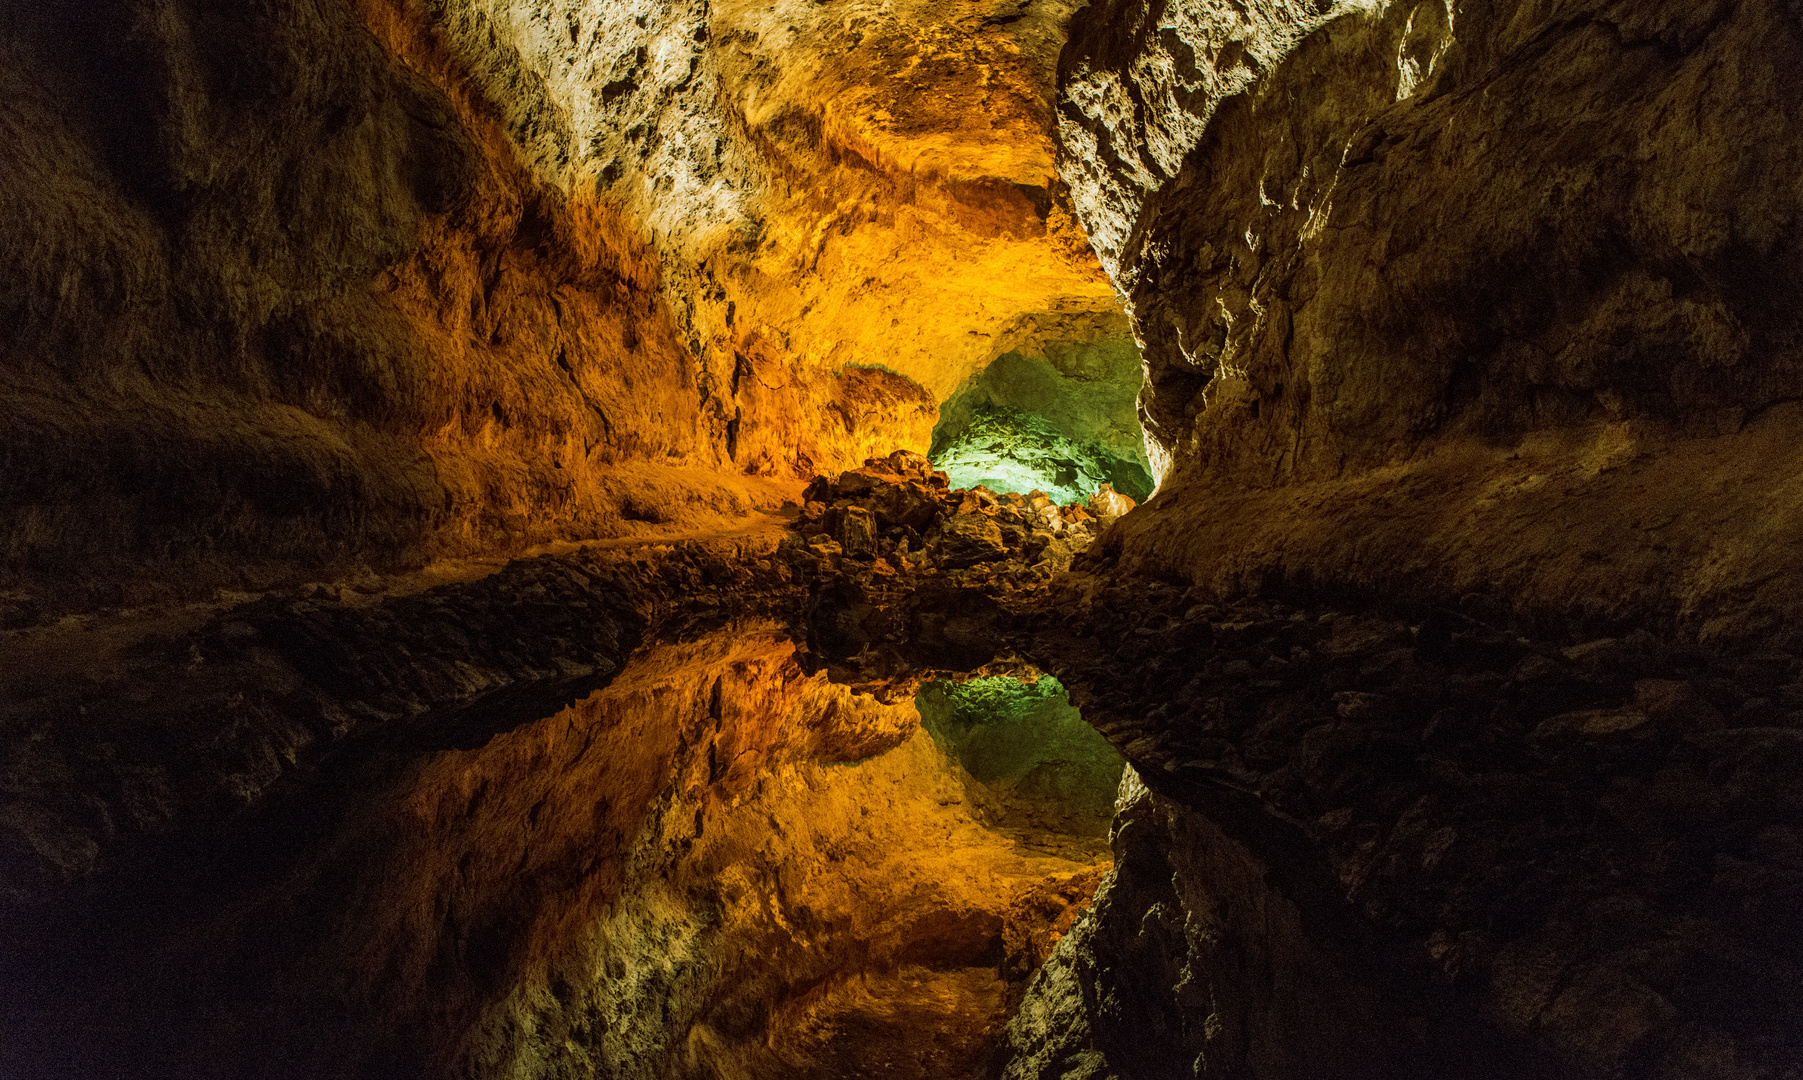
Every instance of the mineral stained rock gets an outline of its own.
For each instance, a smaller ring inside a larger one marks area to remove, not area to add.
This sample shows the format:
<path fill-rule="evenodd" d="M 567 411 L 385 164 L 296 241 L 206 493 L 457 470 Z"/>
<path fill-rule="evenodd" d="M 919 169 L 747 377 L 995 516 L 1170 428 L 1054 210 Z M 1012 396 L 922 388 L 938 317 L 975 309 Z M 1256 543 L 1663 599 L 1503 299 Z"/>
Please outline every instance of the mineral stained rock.
<path fill-rule="evenodd" d="M 0 41 L 0 267 L 9 285 L 0 299 L 0 547 L 0 625 L 23 625 L 69 611 L 415 567 L 435 557 L 513 555 L 541 542 L 701 531 L 781 502 L 810 477 L 904 445 L 925 451 L 938 405 L 972 374 L 1009 349 L 1044 350 L 1118 307 L 1053 175 L 1052 88 L 1068 0 L 858 6 L 504 0 L 279 2 L 224 14 L 184 0 L 86 4 L 24 4 Z"/>
<path fill-rule="evenodd" d="M 1179 568 L 1228 591 L 1259 580 L 1334 580 L 1365 589 L 1449 597 L 1480 591 L 1525 610 L 1557 610 L 1625 629 L 1646 618 L 1725 638 L 1760 635 L 1803 606 L 1803 526 L 1793 464 L 1800 426 L 1797 306 L 1777 301 L 1797 274 L 1798 103 L 1786 89 L 1803 55 L 1794 11 L 1782 4 L 1692 0 L 1460 3 L 1437 0 L 1239 3 L 1108 1 L 1078 13 L 1060 69 L 1061 172 L 1104 264 L 1127 299 L 1149 372 L 1141 408 L 1167 496 L 1134 521 L 1121 549 L 1131 566 Z"/>

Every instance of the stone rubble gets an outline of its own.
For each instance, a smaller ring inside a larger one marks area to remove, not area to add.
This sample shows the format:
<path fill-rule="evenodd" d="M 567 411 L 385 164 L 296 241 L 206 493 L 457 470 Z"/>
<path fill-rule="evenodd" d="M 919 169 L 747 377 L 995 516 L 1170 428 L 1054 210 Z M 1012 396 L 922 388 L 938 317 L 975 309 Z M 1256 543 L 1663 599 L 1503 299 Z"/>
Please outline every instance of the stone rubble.
<path fill-rule="evenodd" d="M 817 554 L 845 556 L 862 562 L 882 558 L 893 572 L 967 570 L 985 564 L 1010 563 L 1007 572 L 1018 575 L 1021 564 L 1045 577 L 1061 571 L 1095 538 L 1100 524 L 1115 519 L 1135 504 L 1106 485 L 1088 504 L 1055 505 L 1043 492 L 997 494 L 981 486 L 967 490 L 949 490 L 945 473 L 934 470 L 922 455 L 898 450 L 887 458 L 868 458 L 864 467 L 833 478 L 817 477 L 806 491 L 799 532 Z"/>
<path fill-rule="evenodd" d="M 833 478 L 819 477 L 808 487 L 796 530 L 781 546 L 800 578 L 809 582 L 810 597 L 803 621 L 812 664 L 829 669 L 834 679 L 892 702 L 910 695 L 938 672 L 1004 671 L 1024 666 L 1018 651 L 1004 640 L 1022 626 L 1021 615 L 1042 598 L 1048 585 L 1094 542 L 1105 522 L 1134 504 L 1106 487 L 1087 504 L 1055 505 L 1043 492 L 998 494 L 985 488 L 956 489 L 919 454 L 901 450 Z"/>

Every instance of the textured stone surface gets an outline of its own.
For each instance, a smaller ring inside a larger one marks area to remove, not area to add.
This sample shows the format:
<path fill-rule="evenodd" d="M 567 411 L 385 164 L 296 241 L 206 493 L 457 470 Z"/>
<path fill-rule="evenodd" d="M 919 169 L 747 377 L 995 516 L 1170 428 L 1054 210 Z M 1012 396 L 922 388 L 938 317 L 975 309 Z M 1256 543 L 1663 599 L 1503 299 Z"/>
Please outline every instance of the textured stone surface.
<path fill-rule="evenodd" d="M 1131 563 L 1181 569 L 1230 591 L 1266 576 L 1453 597 L 1478 590 L 1528 608 L 1677 622 L 1692 631 L 1761 635 L 1803 598 L 1792 470 L 1751 464 L 1787 459 L 1795 440 L 1798 326 L 1790 306 L 1774 302 L 1794 275 L 1796 104 L 1783 90 L 1800 56 L 1795 11 L 1779 3 L 1434 3 L 1100 4 L 1079 15 L 1061 71 L 1060 129 L 1074 202 L 1131 307 L 1150 373 L 1142 407 L 1170 497 L 1127 534 Z"/>
<path fill-rule="evenodd" d="M 276 3 L 226 14 L 174 0 L 151 4 L 29 5 L 5 35 L 5 227 L 0 237 L 8 331 L 0 358 L 6 416 L 0 511 L 7 585 L 42 589 L 41 613 L 72 607 L 354 573 L 361 562 L 385 571 L 441 554 L 514 553 L 541 539 L 646 532 L 649 526 L 713 524 L 782 494 L 726 475 L 723 433 L 703 426 L 698 374 L 660 293 L 655 259 L 616 214 L 569 200 L 523 171 L 489 116 L 433 78 L 444 70 L 385 50 L 349 5 Z"/>
<path fill-rule="evenodd" d="M 1794 771 L 1803 742 L 1798 658 L 1776 653 L 1725 655 L 1645 634 L 1568 644 L 1526 637 L 1444 609 L 1411 620 L 1249 601 L 1224 609 L 1173 585 L 1088 579 L 1080 573 L 1060 581 L 1027 654 L 1058 677 L 1159 798 L 1116 821 L 1117 878 L 1029 995 L 1014 1034 L 1018 1076 L 1078 1076 L 1098 1052 L 1121 1077 L 1171 1075 L 1123 1032 L 1163 1025 L 1221 1075 L 1319 1075 L 1296 1048 L 1313 1045 L 1356 1075 L 1557 1076 L 1784 1076 L 1803 1038 L 1791 1004 L 1803 983 Z M 1365 1009 L 1389 1040 L 1375 1046 L 1337 1020 Z M 1285 1015 L 1294 985 L 1335 999 Z M 1070 1039 L 1058 1033 L 1074 1009 L 1090 1031 Z M 1143 944 L 1141 926 L 1168 927 L 1164 944 Z M 1188 894 L 1168 898 L 1173 866 Z M 1218 1009 L 1218 1042 L 1200 1027 Z M 1182 996 L 1211 985 L 1216 1002 Z"/>
<path fill-rule="evenodd" d="M 1032 319 L 1113 311 L 1114 301 L 1069 212 L 1054 195 L 1051 99 L 1056 58 L 1071 5 L 1061 0 L 1016 4 L 737 4 L 564 2 L 532 5 L 489 0 L 444 4 L 425 20 L 400 20 L 368 4 L 395 49 L 502 116 L 515 154 L 540 181 L 580 203 L 591 199 L 629 224 L 657 256 L 662 293 L 696 366 L 703 427 L 729 445 L 733 462 L 760 475 L 807 476 L 923 440 L 933 408 L 974 370 L 1023 338 Z M 895 389 L 913 409 L 872 408 L 867 387 L 838 384 L 864 368 L 902 376 Z"/>
<path fill-rule="evenodd" d="M 206 596 L 215 590 L 410 569 L 436 557 L 516 555 L 538 542 L 699 531 L 792 496 L 800 481 L 904 444 L 924 451 L 937 406 L 976 368 L 1032 339 L 1031 320 L 1113 311 L 1116 303 L 1052 178 L 1051 87 L 1067 2 L 861 5 L 349 0 L 278 2 L 223 14 L 195 1 L 57 3 L 23 7 L 5 35 L 0 248 L 4 432 L 0 442 L 0 626 L 26 625 L 64 611 Z"/>
<path fill-rule="evenodd" d="M 1004 339 L 1021 338 L 1019 347 L 1010 347 L 941 404 L 939 423 L 934 427 L 932 455 L 962 484 L 985 482 L 974 466 L 955 470 L 942 455 L 968 440 L 974 414 L 986 407 L 1014 410 L 1041 418 L 1054 431 L 1079 444 L 1089 444 L 1124 463 L 1148 468 L 1136 405 L 1143 378 L 1139 353 L 1124 316 L 1116 312 L 1075 316 L 1041 316 L 1024 319 Z M 1037 469 L 1043 476 L 1039 488 L 1055 482 L 1058 469 Z"/>

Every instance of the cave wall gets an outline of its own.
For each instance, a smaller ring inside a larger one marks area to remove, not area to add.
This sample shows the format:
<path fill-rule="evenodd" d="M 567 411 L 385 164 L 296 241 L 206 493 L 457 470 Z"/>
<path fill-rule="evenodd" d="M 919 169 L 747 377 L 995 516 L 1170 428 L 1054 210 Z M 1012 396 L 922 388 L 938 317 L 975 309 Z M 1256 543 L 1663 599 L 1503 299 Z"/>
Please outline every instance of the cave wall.
<path fill-rule="evenodd" d="M 1063 579 L 1035 637 L 1036 661 L 1069 686 L 1086 719 L 1122 751 L 1149 793 L 1124 788 L 1113 831 L 1116 866 L 1087 921 L 1067 937 L 1031 987 L 1011 1034 L 1011 1076 L 1152 1078 L 1183 1074 L 1177 1065 L 1193 1057 L 1196 1076 L 1782 1077 L 1799 1058 L 1803 1032 L 1794 1003 L 1803 995 L 1803 849 L 1796 840 L 1798 752 L 1803 750 L 1803 659 L 1770 651 L 1724 653 L 1645 632 L 1566 646 L 1440 609 L 1414 625 L 1375 615 L 1249 598 L 1216 607 L 1203 587 L 1074 573 Z"/>
<path fill-rule="evenodd" d="M 1142 407 L 1154 455 L 1166 461 L 1165 497 L 1122 527 L 1118 549 L 1130 566 L 1174 569 L 1227 591 L 1288 580 L 1422 599 L 1486 593 L 1526 615 L 1620 628 L 1643 620 L 1728 642 L 1773 632 L 1798 603 L 1799 525 L 1789 462 L 1796 451 L 1797 323 L 1785 292 L 1796 271 L 1795 98 L 1786 88 L 1803 44 L 1795 8 L 1781 3 L 1445 2 L 1351 3 L 1103 3 L 1078 14 L 1060 70 L 1061 171 L 1101 258 L 1128 301 L 1149 369 Z"/>
<path fill-rule="evenodd" d="M 1795 4 L 1498 0 L 1248 4 L 1174 1 L 1096 4 L 1075 15 L 1059 81 L 1060 172 L 1142 344 L 1148 378 L 1138 403 L 1162 486 L 1074 565 L 1042 650 L 1090 609 L 1111 611 L 1109 629 L 1041 664 L 1056 674 L 1152 789 L 1117 817 L 1115 874 L 1034 983 L 1010 1032 L 1010 1077 L 1373 1075 L 1623 1077 L 1786 1075 L 1797 1055 L 1794 855 L 1742 847 L 1789 835 L 1799 579 L 1797 326 L 1784 289 L 1796 274 L 1796 69 L 1803 28 Z M 1305 704 L 1300 668 L 1338 664 L 1331 694 Z M 1437 874 L 1490 883 L 1458 897 L 1425 882 Z M 1322 612 L 1332 602 L 1390 614 L 1374 623 Z M 1232 598 L 1233 618 L 1203 630 L 1212 603 Z M 1697 804 L 1667 811 L 1679 784 Z"/>
<path fill-rule="evenodd" d="M 1051 86 L 1068 3 L 865 6 L 448 2 L 273 3 L 244 9 L 191 0 L 23 5 L 5 38 L 3 300 L 5 622 L 26 625 L 57 611 L 416 566 L 432 558 L 517 552 L 547 541 L 699 530 L 795 495 L 797 481 L 905 446 L 925 449 L 938 403 L 995 352 L 992 341 L 1033 311 L 1108 311 L 1115 302 L 1052 173 Z"/>
<path fill-rule="evenodd" d="M 8 569 L 22 581 L 130 577 L 133 591 L 264 582 L 297 569 L 346 572 L 360 562 L 384 569 L 443 551 L 506 550 L 567 531 L 611 532 L 632 513 L 619 489 L 654 490 L 668 467 L 711 468 L 719 451 L 699 425 L 693 372 L 655 290 L 656 268 L 613 219 L 557 200 L 493 147 L 494 133 L 377 44 L 352 10 L 337 4 L 236 8 L 174 3 L 150 5 L 34 5 L 7 39 L 7 289 L 5 497 Z M 687 480 L 702 502 L 745 509 L 745 495 Z M 613 465 L 631 459 L 646 478 L 621 481 Z"/>

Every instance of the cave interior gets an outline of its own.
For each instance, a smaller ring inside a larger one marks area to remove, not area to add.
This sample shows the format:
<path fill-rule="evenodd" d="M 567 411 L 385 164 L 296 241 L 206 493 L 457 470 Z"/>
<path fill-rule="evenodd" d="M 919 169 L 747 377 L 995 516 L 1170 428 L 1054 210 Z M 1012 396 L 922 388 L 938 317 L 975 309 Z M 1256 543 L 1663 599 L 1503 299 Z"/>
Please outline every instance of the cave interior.
<path fill-rule="evenodd" d="M 1803 6 L 1775 0 L 0 0 L 0 1076 L 13 1080 L 1803 1080 L 1803 304 Z"/>

